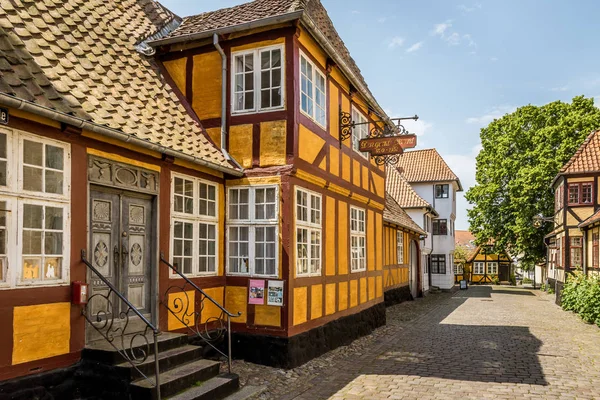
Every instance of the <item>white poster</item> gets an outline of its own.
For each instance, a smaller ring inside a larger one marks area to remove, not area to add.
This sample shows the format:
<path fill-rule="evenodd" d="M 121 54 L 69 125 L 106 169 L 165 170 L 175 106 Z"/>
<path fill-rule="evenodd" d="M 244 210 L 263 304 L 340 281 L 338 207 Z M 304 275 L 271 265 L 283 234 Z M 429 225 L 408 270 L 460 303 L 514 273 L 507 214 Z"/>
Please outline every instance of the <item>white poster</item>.
<path fill-rule="evenodd" d="M 267 305 L 279 306 L 283 306 L 283 299 L 284 281 L 273 281 L 269 280 L 268 285 L 267 294 L 268 292 L 267 301 Z"/>

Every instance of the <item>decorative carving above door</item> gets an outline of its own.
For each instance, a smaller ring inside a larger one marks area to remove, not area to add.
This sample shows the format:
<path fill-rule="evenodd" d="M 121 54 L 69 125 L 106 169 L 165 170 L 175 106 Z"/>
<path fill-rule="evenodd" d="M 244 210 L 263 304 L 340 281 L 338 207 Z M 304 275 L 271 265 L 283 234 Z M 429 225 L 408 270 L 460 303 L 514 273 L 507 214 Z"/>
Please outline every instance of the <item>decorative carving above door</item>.
<path fill-rule="evenodd" d="M 104 185 L 155 194 L 158 193 L 158 182 L 159 178 L 158 173 L 131 165 L 117 162 L 93 156 L 88 156 L 88 178 L 90 182 L 96 183 Z"/>

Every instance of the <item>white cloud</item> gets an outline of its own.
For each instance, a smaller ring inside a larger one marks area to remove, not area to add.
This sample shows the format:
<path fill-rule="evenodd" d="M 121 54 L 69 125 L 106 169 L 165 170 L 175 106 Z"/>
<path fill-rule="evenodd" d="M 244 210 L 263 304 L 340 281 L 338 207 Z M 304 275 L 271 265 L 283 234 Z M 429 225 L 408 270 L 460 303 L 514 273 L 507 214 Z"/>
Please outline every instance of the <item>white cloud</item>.
<path fill-rule="evenodd" d="M 446 37 L 445 36 L 445 32 L 452 27 L 452 22 L 451 20 L 447 20 L 446 22 L 438 24 L 435 25 L 433 30 L 431 31 L 431 35 L 434 36 L 439 36 L 442 38 Z"/>
<path fill-rule="evenodd" d="M 466 119 L 466 123 L 471 124 L 482 126 L 486 126 L 495 119 L 498 119 L 506 114 L 514 112 L 517 107 L 506 105 L 494 107 L 486 112 L 486 114 L 480 116 L 474 117 L 470 117 Z"/>
<path fill-rule="evenodd" d="M 463 5 L 465 4 L 458 5 L 458 9 L 464 12 L 465 13 L 469 13 L 473 12 L 482 8 L 482 4 L 480 3 L 476 3 L 471 6 Z"/>
<path fill-rule="evenodd" d="M 569 87 L 565 85 L 566 86 L 555 87 L 551 88 L 550 91 L 557 92 L 565 92 L 569 90 Z"/>
<path fill-rule="evenodd" d="M 473 40 L 471 35 L 469 34 L 465 34 L 464 33 L 463 38 L 467 43 L 469 47 L 477 47 L 477 45 L 475 41 Z"/>
<path fill-rule="evenodd" d="M 433 123 L 420 119 L 416 121 L 412 120 L 406 120 L 402 121 L 402 125 L 406 128 L 409 133 L 413 133 L 420 137 L 424 136 L 428 130 L 429 131 L 433 126 Z"/>
<path fill-rule="evenodd" d="M 452 29 L 453 25 L 451 20 L 446 20 L 448 21 L 438 24 L 434 25 L 433 30 L 429 33 L 433 36 L 436 36 L 445 41 L 451 46 L 456 46 L 460 44 L 464 41 L 470 47 L 477 47 L 476 43 L 470 34 L 462 34 Z"/>
<path fill-rule="evenodd" d="M 460 44 L 460 36 L 458 33 L 454 32 L 453 33 L 446 37 L 445 39 L 448 43 L 450 45 L 454 46 Z"/>
<path fill-rule="evenodd" d="M 393 49 L 397 47 L 401 47 L 404 44 L 405 40 L 404 38 L 397 36 L 392 38 L 388 45 L 389 48 Z"/>
<path fill-rule="evenodd" d="M 360 14 L 360 11 L 356 10 L 352 10 L 351 13 L 354 14 Z"/>
<path fill-rule="evenodd" d="M 409 47 L 406 51 L 407 53 L 411 53 L 416 51 L 420 49 L 423 45 L 423 41 L 422 41 L 415 43 Z"/>

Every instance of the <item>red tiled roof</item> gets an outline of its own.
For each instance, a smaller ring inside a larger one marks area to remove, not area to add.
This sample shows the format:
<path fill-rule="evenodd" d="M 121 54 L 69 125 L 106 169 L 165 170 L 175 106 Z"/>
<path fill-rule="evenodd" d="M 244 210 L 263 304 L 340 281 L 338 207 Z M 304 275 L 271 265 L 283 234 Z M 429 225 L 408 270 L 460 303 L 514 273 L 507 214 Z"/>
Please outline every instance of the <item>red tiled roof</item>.
<path fill-rule="evenodd" d="M 462 192 L 462 186 L 459 179 L 449 167 L 436 149 L 425 149 L 421 150 L 407 151 L 400 156 L 397 166 L 402 170 L 404 178 L 410 183 L 437 182 L 456 181 Z"/>
<path fill-rule="evenodd" d="M 475 243 L 474 245 L 476 239 L 474 235 L 469 231 L 465 230 L 455 230 L 455 244 L 458 245 L 468 246 L 475 247 Z"/>
<path fill-rule="evenodd" d="M 386 169 L 386 190 L 402 208 L 432 208 L 430 204 L 421 197 L 413 190 L 411 186 L 402 175 L 395 167 L 391 166 Z"/>
<path fill-rule="evenodd" d="M 591 225 L 597 222 L 600 222 L 600 208 L 599 210 L 594 213 L 594 214 L 582 222 L 578 225 L 581 228 L 583 228 Z"/>
<path fill-rule="evenodd" d="M 389 193 L 386 193 L 385 204 L 385 208 L 383 213 L 383 217 L 385 221 L 395 224 L 417 233 L 421 235 L 426 235 L 426 232 L 418 226 L 393 198 Z"/>
<path fill-rule="evenodd" d="M 598 135 L 599 130 L 590 133 L 586 139 L 567 163 L 561 168 L 560 173 L 563 174 L 567 174 L 591 172 L 600 171 L 600 135 Z"/>

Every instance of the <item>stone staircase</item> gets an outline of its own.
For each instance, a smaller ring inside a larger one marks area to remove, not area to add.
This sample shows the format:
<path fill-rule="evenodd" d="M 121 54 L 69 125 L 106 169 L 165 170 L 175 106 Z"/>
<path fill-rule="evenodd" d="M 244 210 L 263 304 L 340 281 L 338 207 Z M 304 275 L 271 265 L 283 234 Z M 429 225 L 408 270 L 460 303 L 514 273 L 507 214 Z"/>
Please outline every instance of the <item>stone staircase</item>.
<path fill-rule="evenodd" d="M 220 373 L 220 362 L 203 358 L 204 350 L 201 346 L 189 345 L 187 335 L 164 332 L 158 336 L 158 343 L 159 379 L 162 399 L 185 400 L 216 400 L 223 399 L 237 391 L 239 387 L 239 378 L 236 374 Z M 154 380 L 155 354 L 150 354 L 144 362 L 136 367 L 140 370 L 133 368 L 105 339 L 88 344 L 83 352 L 83 358 L 88 368 L 95 368 L 103 374 L 109 373 L 123 382 L 123 388 L 128 391 L 131 399 L 155 399 Z M 149 340 L 151 351 L 153 347 L 153 339 L 150 335 Z M 140 350 L 142 346 L 136 346 L 133 351 Z M 143 342 L 138 337 L 135 343 Z M 121 343 L 120 339 L 113 342 L 118 346 L 117 342 Z M 123 342 L 129 344 L 129 337 Z"/>

